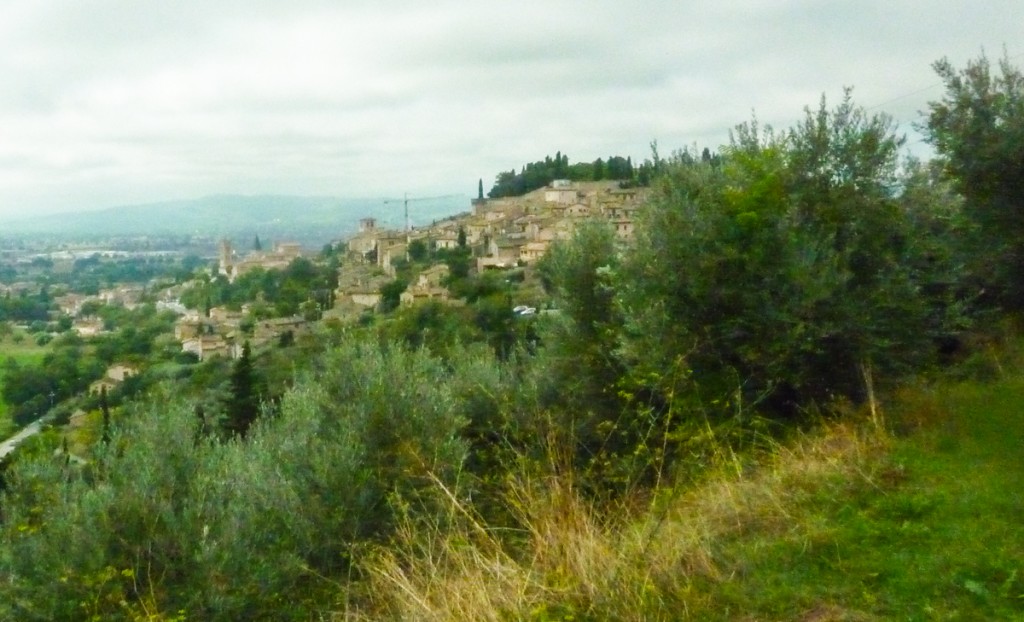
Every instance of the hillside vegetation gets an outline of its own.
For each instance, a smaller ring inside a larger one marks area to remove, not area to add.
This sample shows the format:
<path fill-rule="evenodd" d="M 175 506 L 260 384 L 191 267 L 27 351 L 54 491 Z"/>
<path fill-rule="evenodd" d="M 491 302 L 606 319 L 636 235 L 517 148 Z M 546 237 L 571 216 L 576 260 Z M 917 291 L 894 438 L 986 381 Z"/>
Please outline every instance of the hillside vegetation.
<path fill-rule="evenodd" d="M 1010 619 L 1024 615 L 1020 517 L 1020 394 L 1024 385 L 1016 320 L 1024 309 L 1024 205 L 1024 78 L 1017 69 L 981 59 L 960 70 L 936 64 L 948 90 L 927 118 L 940 159 L 929 165 L 900 160 L 901 137 L 886 115 L 869 115 L 847 95 L 836 105 L 823 101 L 785 132 L 745 122 L 713 158 L 682 151 L 660 159 L 632 241 L 625 245 L 605 223 L 588 223 L 546 254 L 537 270 L 555 312 L 516 317 L 505 276 L 462 274 L 466 306 L 429 305 L 362 317 L 358 322 L 323 321 L 308 338 L 267 344 L 257 355 L 246 347 L 229 372 L 209 364 L 175 364 L 114 411 L 84 455 L 74 454 L 54 431 L 35 439 L 6 470 L 0 500 L 0 618 L 16 620 L 303 620 L 324 619 L 741 620 Z M 273 391 L 256 381 L 273 375 Z"/>
<path fill-rule="evenodd" d="M 1019 405 L 1024 397 L 1024 376 L 1016 360 L 1011 374 L 992 382 L 944 382 L 905 390 L 893 404 L 888 425 L 908 432 L 894 436 L 859 416 L 793 438 L 756 455 L 739 456 L 723 445 L 699 484 L 661 489 L 654 496 L 633 497 L 613 508 L 597 508 L 576 489 L 571 476 L 519 474 L 508 483 L 504 500 L 523 530 L 515 539 L 490 530 L 467 505 L 453 501 L 449 509 L 456 526 L 405 525 L 394 544 L 378 552 L 370 564 L 375 618 L 415 620 L 893 620 L 1009 620 L 1024 617 L 1024 537 L 1017 525 L 1024 509 L 1024 462 L 1019 458 L 1024 422 Z"/>
<path fill-rule="evenodd" d="M 11 334 L 0 337 L 0 356 L 5 361 L 12 360 L 21 365 L 38 363 L 44 358 L 46 350 L 44 346 L 39 346 L 19 331 L 12 330 Z M 6 438 L 13 429 L 14 423 L 6 403 L 0 399 L 0 438 Z M 0 365 L 0 395 L 4 384 L 4 370 L 8 365 Z"/>

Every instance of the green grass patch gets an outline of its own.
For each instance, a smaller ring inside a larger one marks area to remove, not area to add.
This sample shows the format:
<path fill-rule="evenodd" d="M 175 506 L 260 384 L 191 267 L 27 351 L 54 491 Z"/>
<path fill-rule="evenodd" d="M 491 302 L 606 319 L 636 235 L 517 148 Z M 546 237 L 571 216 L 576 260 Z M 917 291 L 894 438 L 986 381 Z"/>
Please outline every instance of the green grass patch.
<path fill-rule="evenodd" d="M 817 491 L 787 510 L 793 522 L 783 533 L 748 533 L 717 543 L 717 555 L 736 571 L 736 580 L 702 585 L 712 595 L 707 617 L 722 619 L 750 616 L 757 619 L 918 620 L 1024 620 L 1024 431 L 1024 379 L 1016 378 L 988 384 L 967 383 L 941 389 L 933 396 L 946 414 L 931 426 L 894 442 L 889 454 L 858 482 L 820 482 Z"/>
<path fill-rule="evenodd" d="M 0 388 L 4 380 L 4 364 L 8 358 L 12 358 L 20 365 L 35 365 L 41 363 L 49 349 L 47 346 L 38 346 L 30 336 L 24 335 L 22 339 L 16 340 L 11 334 L 0 340 Z M 14 427 L 9 415 L 8 405 L 0 398 L 0 438 L 6 438 L 12 431 Z"/>

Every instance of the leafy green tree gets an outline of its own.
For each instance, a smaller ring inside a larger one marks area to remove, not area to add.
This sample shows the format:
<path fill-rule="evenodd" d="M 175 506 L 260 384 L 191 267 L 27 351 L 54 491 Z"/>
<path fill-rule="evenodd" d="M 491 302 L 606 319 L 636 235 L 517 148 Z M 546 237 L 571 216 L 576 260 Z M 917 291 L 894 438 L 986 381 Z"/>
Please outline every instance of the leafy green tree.
<path fill-rule="evenodd" d="M 50 406 L 50 398 L 60 401 L 86 391 L 90 382 L 100 377 L 105 366 L 89 353 L 81 344 L 71 340 L 66 343 L 63 336 L 38 364 L 19 365 L 12 359 L 8 359 L 5 366 L 2 394 L 4 401 L 13 408 L 13 418 L 20 424 L 25 424 L 42 415 Z"/>
<path fill-rule="evenodd" d="M 605 165 L 606 170 L 605 175 L 605 179 L 624 181 L 633 179 L 634 173 L 631 159 L 618 156 L 610 156 Z"/>
<path fill-rule="evenodd" d="M 945 85 L 946 93 L 939 101 L 930 103 L 926 129 L 930 140 L 942 158 L 946 173 L 966 200 L 963 208 L 978 228 L 978 235 L 972 239 L 972 253 L 977 259 L 973 266 L 989 301 L 1013 310 L 1024 310 L 1024 74 L 1005 58 L 1000 61 L 997 72 L 984 55 L 958 71 L 946 58 L 933 65 Z"/>
<path fill-rule="evenodd" d="M 606 179 L 630 180 L 633 176 L 633 167 L 630 159 L 619 156 L 611 156 L 607 163 L 600 158 L 593 162 L 583 162 L 570 165 L 567 156 L 558 152 L 554 158 L 546 156 L 544 160 L 526 164 L 517 175 L 515 170 L 499 173 L 492 188 L 487 195 L 493 198 L 509 196 L 518 196 L 547 185 L 556 179 L 569 179 L 575 181 L 598 181 Z"/>
<path fill-rule="evenodd" d="M 517 339 L 516 322 L 512 309 L 513 305 L 510 296 L 503 292 L 495 292 L 486 296 L 478 297 L 475 302 L 475 324 L 487 338 L 496 355 L 502 360 L 507 360 L 511 355 L 515 347 Z"/>
<path fill-rule="evenodd" d="M 313 300 L 307 300 L 299 305 L 299 314 L 307 321 L 313 322 L 321 319 L 323 314 L 319 303 Z"/>
<path fill-rule="evenodd" d="M 19 322 L 44 322 L 48 320 L 52 304 L 50 300 L 41 294 L 31 295 L 24 291 L 16 296 L 11 296 L 9 293 L 0 298 L 0 320 L 5 320 Z"/>
<path fill-rule="evenodd" d="M 579 162 L 573 164 L 567 168 L 567 173 L 566 177 L 572 181 L 592 181 L 595 175 L 593 162 Z"/>
<path fill-rule="evenodd" d="M 400 309 L 393 322 L 382 324 L 381 329 L 386 339 L 391 342 L 404 344 L 413 349 L 425 347 L 436 356 L 447 358 L 450 352 L 457 350 L 457 345 L 480 340 L 481 336 L 474 328 L 472 318 L 468 316 L 468 308 L 452 306 L 436 301 L 427 302 Z"/>
<path fill-rule="evenodd" d="M 558 421 L 554 434 L 565 435 L 561 441 L 574 448 L 576 461 L 582 471 L 588 474 L 586 483 L 589 487 L 625 484 L 640 470 L 633 470 L 634 458 L 640 458 L 653 421 L 641 411 L 648 406 L 627 396 L 623 378 L 627 370 L 619 353 L 624 323 L 616 297 L 619 284 L 620 261 L 614 232 L 605 222 L 595 221 L 578 226 L 571 240 L 553 244 L 538 266 L 543 284 L 555 301 L 558 313 L 540 318 L 538 330 L 543 347 L 537 363 L 546 376 L 541 381 L 546 406 L 551 407 Z M 619 471 L 619 476 L 611 476 L 609 471 Z"/>
<path fill-rule="evenodd" d="M 696 401 L 700 407 L 740 418 L 754 407 L 777 413 L 794 413 L 807 404 L 842 397 L 861 398 L 867 373 L 894 379 L 928 356 L 937 327 L 928 323 L 934 316 L 921 294 L 912 259 L 916 247 L 907 241 L 924 234 L 895 198 L 900 188 L 897 158 L 902 139 L 895 135 L 891 120 L 882 115 L 869 116 L 847 96 L 832 110 L 823 103 L 792 130 L 779 136 L 752 123 L 737 127 L 720 165 L 689 156 L 670 160 L 638 228 L 637 241 L 628 254 L 622 280 L 624 310 L 629 317 L 625 349 L 637 377 L 651 379 L 662 395 Z"/>
<path fill-rule="evenodd" d="M 205 262 L 202 257 L 194 254 L 189 254 L 182 258 L 181 263 L 181 274 L 186 277 L 190 277 L 194 274 L 196 270 L 205 265 Z M 184 278 L 180 280 L 185 280 Z"/>
<path fill-rule="evenodd" d="M 416 239 L 411 241 L 408 246 L 408 252 L 409 260 L 413 262 L 423 262 L 427 260 L 429 255 L 429 249 L 424 241 L 420 239 Z"/>
<path fill-rule="evenodd" d="M 57 324 L 57 328 L 58 332 L 66 332 L 70 331 L 73 325 L 73 320 L 70 316 L 66 315 L 62 315 L 58 320 Z"/>
<path fill-rule="evenodd" d="M 401 294 L 406 290 L 408 283 L 403 279 L 397 278 L 381 287 L 381 294 L 380 309 L 384 312 L 389 312 L 399 307 Z"/>
<path fill-rule="evenodd" d="M 621 318 L 615 303 L 616 284 L 615 277 L 619 262 L 614 232 L 606 223 L 595 221 L 578 226 L 571 241 L 554 244 L 538 265 L 538 270 L 543 284 L 569 322 L 559 329 L 553 344 L 558 356 L 564 363 L 560 368 L 560 376 L 566 387 L 580 386 L 579 402 L 590 405 L 616 404 L 616 381 L 622 370 L 616 356 Z"/>

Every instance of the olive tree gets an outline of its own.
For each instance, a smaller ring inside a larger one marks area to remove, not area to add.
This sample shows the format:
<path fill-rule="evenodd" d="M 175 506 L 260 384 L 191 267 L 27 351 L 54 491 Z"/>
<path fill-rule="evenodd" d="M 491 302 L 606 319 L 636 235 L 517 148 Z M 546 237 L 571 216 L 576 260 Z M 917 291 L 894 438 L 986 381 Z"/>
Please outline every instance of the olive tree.
<path fill-rule="evenodd" d="M 976 226 L 976 234 L 968 239 L 975 260 L 971 267 L 979 280 L 983 298 L 996 305 L 1015 311 L 1024 310 L 1024 74 L 1004 57 L 995 68 L 985 56 L 958 70 L 946 58 L 933 64 L 947 91 L 941 99 L 930 103 L 925 131 L 941 158 L 946 174 L 965 199 L 964 210 Z"/>
<path fill-rule="evenodd" d="M 810 403 L 860 395 L 873 369 L 887 376 L 899 374 L 929 351 L 928 313 L 909 260 L 916 247 L 908 242 L 918 233 L 899 200 L 898 152 L 902 141 L 888 117 L 864 113 L 847 94 L 837 107 L 829 108 L 824 100 L 791 130 L 778 134 L 753 122 L 737 127 L 718 164 L 680 155 L 669 162 L 637 227 L 637 240 L 625 259 L 621 279 L 621 299 L 628 322 L 624 349 L 638 382 L 654 386 L 667 397 L 719 413 L 741 415 L 752 406 L 773 413 L 794 413 Z"/>

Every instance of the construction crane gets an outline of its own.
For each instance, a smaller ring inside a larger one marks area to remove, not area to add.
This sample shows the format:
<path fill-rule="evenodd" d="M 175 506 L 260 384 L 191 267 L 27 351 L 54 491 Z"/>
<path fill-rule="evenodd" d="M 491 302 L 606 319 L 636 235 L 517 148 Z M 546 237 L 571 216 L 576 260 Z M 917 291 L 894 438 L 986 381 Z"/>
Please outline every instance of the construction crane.
<path fill-rule="evenodd" d="M 394 203 L 402 202 L 404 206 L 405 230 L 407 234 L 411 230 L 409 214 L 409 202 L 415 202 L 433 200 L 437 200 L 461 197 L 463 195 L 453 194 L 425 197 L 416 197 L 410 198 L 407 192 L 402 199 L 384 199 L 382 203 L 386 205 Z"/>

